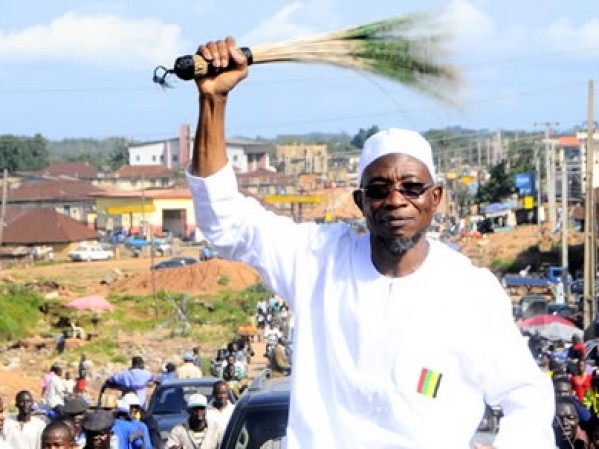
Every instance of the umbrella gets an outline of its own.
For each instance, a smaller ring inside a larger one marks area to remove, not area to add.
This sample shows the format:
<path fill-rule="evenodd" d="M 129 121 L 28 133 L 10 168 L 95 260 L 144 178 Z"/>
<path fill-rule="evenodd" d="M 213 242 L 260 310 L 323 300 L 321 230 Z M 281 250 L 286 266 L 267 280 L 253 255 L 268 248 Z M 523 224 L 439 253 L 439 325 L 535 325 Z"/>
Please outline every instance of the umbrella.
<path fill-rule="evenodd" d="M 537 332 L 544 337 L 553 340 L 562 340 L 566 341 L 571 339 L 573 335 L 577 335 L 582 338 L 584 332 L 570 321 L 558 315 L 540 314 L 520 321 L 517 323 L 519 328 L 531 332 Z"/>
<path fill-rule="evenodd" d="M 66 307 L 79 310 L 98 311 L 112 311 L 113 307 L 103 296 L 99 295 L 92 295 L 90 296 L 80 297 L 76 299 L 72 300 L 65 304 L 65 308 Z"/>

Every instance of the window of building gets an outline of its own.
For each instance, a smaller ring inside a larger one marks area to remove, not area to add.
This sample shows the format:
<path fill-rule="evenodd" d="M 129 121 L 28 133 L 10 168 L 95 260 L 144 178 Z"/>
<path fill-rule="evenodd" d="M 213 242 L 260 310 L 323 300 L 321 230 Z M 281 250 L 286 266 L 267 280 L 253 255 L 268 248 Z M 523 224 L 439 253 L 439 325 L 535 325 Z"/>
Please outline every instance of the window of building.
<path fill-rule="evenodd" d="M 172 157 L 172 161 L 174 162 L 178 162 L 178 155 L 173 154 Z"/>
<path fill-rule="evenodd" d="M 152 162 L 156 162 L 156 155 L 152 155 Z"/>
<path fill-rule="evenodd" d="M 140 160 L 140 156 L 138 155 L 136 155 L 136 162 L 139 162 Z"/>
<path fill-rule="evenodd" d="M 163 162 L 164 160 L 164 155 L 160 155 L 160 162 Z"/>

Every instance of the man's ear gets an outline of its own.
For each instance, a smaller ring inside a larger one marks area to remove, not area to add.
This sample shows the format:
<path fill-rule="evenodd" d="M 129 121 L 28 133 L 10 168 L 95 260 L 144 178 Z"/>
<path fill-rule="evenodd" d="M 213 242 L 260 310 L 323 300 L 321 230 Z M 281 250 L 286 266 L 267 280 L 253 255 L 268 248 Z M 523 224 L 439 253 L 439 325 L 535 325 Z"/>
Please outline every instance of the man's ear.
<path fill-rule="evenodd" d="M 362 192 L 359 190 L 354 190 L 353 193 L 353 198 L 354 202 L 358 208 L 362 211 L 362 214 L 364 212 L 363 207 L 363 199 Z"/>

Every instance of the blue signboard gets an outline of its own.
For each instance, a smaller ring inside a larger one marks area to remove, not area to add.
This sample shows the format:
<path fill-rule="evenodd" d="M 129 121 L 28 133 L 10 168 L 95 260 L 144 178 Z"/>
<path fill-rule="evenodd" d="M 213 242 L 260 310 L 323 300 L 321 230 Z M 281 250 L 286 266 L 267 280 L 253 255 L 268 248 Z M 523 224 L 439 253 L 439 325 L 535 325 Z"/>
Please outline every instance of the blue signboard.
<path fill-rule="evenodd" d="M 519 195 L 522 196 L 535 195 L 535 172 L 530 173 L 519 173 L 514 175 L 514 185 Z"/>

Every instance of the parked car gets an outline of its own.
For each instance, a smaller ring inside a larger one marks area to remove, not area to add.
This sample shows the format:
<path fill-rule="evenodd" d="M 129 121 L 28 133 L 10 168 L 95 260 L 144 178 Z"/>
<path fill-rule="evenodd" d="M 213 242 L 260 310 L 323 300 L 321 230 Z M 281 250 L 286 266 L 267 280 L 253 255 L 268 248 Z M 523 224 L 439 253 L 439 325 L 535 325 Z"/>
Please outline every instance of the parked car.
<path fill-rule="evenodd" d="M 200 260 L 205 261 L 219 257 L 218 251 L 215 247 L 208 245 L 201 247 L 199 255 L 200 259 Z"/>
<path fill-rule="evenodd" d="M 241 396 L 236 405 L 222 440 L 220 449 L 231 449 L 268 447 L 274 449 L 281 448 L 281 438 L 285 436 L 288 418 L 290 393 L 290 377 L 276 378 L 270 378 L 270 370 L 265 370 L 262 374 L 255 378 L 253 382 Z M 265 447 L 267 441 L 270 445 Z"/>
<path fill-rule="evenodd" d="M 199 260 L 195 258 L 189 257 L 175 257 L 170 259 L 162 261 L 156 264 L 151 268 L 154 270 L 158 270 L 177 267 L 191 265 L 199 262 Z"/>
<path fill-rule="evenodd" d="M 176 379 L 164 381 L 156 387 L 150 399 L 148 407 L 148 413 L 156 419 L 162 440 L 165 443 L 171 430 L 175 425 L 185 421 L 188 417 L 187 408 L 187 400 L 190 395 L 198 393 L 205 395 L 209 402 L 213 399 L 212 392 L 214 383 L 221 379 L 213 377 L 201 377 L 203 378 L 181 379 Z M 229 399 L 233 404 L 236 400 L 235 397 L 230 391 Z"/>
<path fill-rule="evenodd" d="M 85 261 L 104 260 L 108 260 L 114 257 L 114 254 L 112 250 L 109 250 L 99 244 L 80 244 L 76 249 L 69 252 L 68 257 L 73 261 Z"/>
<path fill-rule="evenodd" d="M 149 245 L 150 245 L 150 241 L 145 236 L 141 235 L 136 235 L 126 238 L 124 244 L 129 248 L 135 252 L 138 252 Z M 168 254 L 171 250 L 171 245 L 164 239 L 160 239 L 152 236 L 152 245 L 156 251 L 162 254 Z"/>

